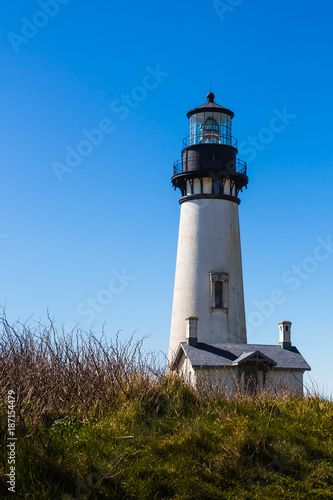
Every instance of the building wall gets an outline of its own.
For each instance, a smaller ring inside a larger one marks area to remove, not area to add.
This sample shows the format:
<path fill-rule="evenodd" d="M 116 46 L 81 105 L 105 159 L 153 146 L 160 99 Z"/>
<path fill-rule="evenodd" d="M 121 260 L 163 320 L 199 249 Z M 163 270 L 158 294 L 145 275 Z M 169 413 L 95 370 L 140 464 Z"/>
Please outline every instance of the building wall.
<path fill-rule="evenodd" d="M 188 359 L 184 355 L 179 363 L 178 370 L 179 375 L 184 377 L 185 381 L 194 387 L 201 388 L 209 387 L 227 391 L 225 393 L 231 394 L 237 390 L 238 371 L 237 368 L 233 370 L 223 369 L 194 369 Z"/>
<path fill-rule="evenodd" d="M 268 391 L 276 392 L 285 391 L 292 392 L 296 394 L 303 395 L 303 371 L 292 371 L 274 370 L 269 372 L 267 376 L 266 387 Z"/>
<path fill-rule="evenodd" d="M 195 316 L 199 317 L 198 326 L 198 338 L 200 342 L 217 343 L 247 343 L 246 334 L 241 254 L 238 209 L 238 205 L 232 201 L 217 199 L 200 199 L 185 201 L 181 206 L 177 257 L 170 338 L 169 361 L 180 343 L 185 340 L 185 319 L 189 316 Z M 211 271 L 229 274 L 227 289 L 227 297 L 228 312 L 211 310 L 211 294 L 210 275 Z"/>
<path fill-rule="evenodd" d="M 239 370 L 238 366 L 218 369 L 203 369 L 205 368 L 194 369 L 187 358 L 183 356 L 179 364 L 179 374 L 189 383 L 193 386 L 199 388 L 212 388 L 218 390 L 223 390 L 228 395 L 233 395 L 240 391 L 243 395 L 245 391 L 244 383 L 244 379 L 239 380 Z M 258 378 L 259 388 L 269 394 L 275 394 L 286 391 L 298 395 L 303 395 L 303 371 L 294 371 L 274 370 L 267 373 L 265 385 L 263 383 L 263 373 L 259 371 Z"/>
<path fill-rule="evenodd" d="M 179 375 L 183 377 L 185 381 L 189 383 L 190 385 L 195 386 L 196 384 L 196 376 L 195 371 L 192 366 L 188 359 L 188 358 L 183 355 L 179 363 L 178 367 L 178 371 Z"/>
<path fill-rule="evenodd" d="M 233 369 L 196 369 L 196 387 L 206 388 L 205 387 L 218 390 L 223 392 L 227 395 L 231 395 L 235 394 L 238 390 L 238 367 L 234 367 Z"/>

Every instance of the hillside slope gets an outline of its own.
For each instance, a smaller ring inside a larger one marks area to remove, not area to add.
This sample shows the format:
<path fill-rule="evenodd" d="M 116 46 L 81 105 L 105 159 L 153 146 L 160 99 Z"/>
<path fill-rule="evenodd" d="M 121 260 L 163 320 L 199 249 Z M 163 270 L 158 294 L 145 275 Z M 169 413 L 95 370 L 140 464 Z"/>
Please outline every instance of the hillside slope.
<path fill-rule="evenodd" d="M 23 325 L 9 325 L 3 317 L 0 339 L 0 498 L 12 497 L 32 500 L 49 499 L 139 499 L 217 500 L 222 499 L 284 499 L 324 500 L 333 499 L 333 402 L 316 395 L 300 398 L 279 394 L 275 398 L 262 394 L 250 397 L 239 396 L 231 398 L 206 387 L 200 392 L 188 387 L 179 377 L 166 375 L 154 356 L 147 356 L 142 350 L 142 342 L 97 339 L 94 335 L 77 332 L 67 335 L 55 331 L 53 324 L 32 330 Z M 14 448 L 15 494 L 8 491 L 8 478 L 11 449 L 7 446 L 14 435 L 16 439 Z"/>
<path fill-rule="evenodd" d="M 170 498 L 183 499 L 333 499 L 333 403 L 316 397 L 304 399 L 254 397 L 232 400 L 199 397 L 178 379 L 169 378 L 156 385 L 144 395 L 120 397 L 115 406 L 99 417 L 94 413 L 79 416 L 69 413 L 60 417 L 53 412 L 45 413 L 38 427 L 29 416 L 29 408 L 25 410 L 25 424 L 18 424 L 17 492 L 20 498 L 39 499 L 43 498 L 154 499 Z M 5 498 L 7 488 L 2 474 L 0 495 Z M 5 420 L 2 412 L 1 431 L 4 439 Z"/>

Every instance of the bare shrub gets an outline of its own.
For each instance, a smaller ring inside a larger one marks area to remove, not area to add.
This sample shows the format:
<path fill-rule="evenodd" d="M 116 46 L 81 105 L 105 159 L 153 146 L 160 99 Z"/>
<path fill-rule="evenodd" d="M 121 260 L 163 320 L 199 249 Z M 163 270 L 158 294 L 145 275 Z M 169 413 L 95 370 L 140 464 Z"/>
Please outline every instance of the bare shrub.
<path fill-rule="evenodd" d="M 104 332 L 99 339 L 91 332 L 75 331 L 58 333 L 51 318 L 47 326 L 40 324 L 33 327 L 18 323 L 10 325 L 4 313 L 0 320 L 2 332 L 0 339 L 0 399 L 5 400 L 10 389 L 15 391 L 18 409 L 24 421 L 24 413 L 29 411 L 30 418 L 41 419 L 46 412 L 60 414 L 73 410 L 82 413 L 93 410 L 100 413 L 125 398 L 132 396 L 145 398 L 164 375 L 164 367 L 160 357 L 143 351 L 144 338 L 135 342 L 133 336 L 128 340 L 120 341 L 118 333 L 115 340 L 107 340 Z"/>

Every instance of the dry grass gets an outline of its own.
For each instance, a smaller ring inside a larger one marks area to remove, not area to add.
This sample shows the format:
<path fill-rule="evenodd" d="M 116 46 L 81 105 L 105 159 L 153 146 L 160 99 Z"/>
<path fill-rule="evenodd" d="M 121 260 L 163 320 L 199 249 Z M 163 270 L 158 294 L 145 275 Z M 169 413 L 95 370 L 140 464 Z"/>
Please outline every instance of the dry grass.
<path fill-rule="evenodd" d="M 6 400 L 8 390 L 14 390 L 19 411 L 23 417 L 24 409 L 29 407 L 36 419 L 41 419 L 46 412 L 61 414 L 73 411 L 80 414 L 93 411 L 100 414 L 106 411 L 122 397 L 138 396 L 145 400 L 154 386 L 159 383 L 165 371 L 161 359 L 150 353 L 146 354 L 143 350 L 144 338 L 136 342 L 132 337 L 123 343 L 117 334 L 115 341 L 108 341 L 104 333 L 99 339 L 91 332 L 73 331 L 68 334 L 57 332 L 51 319 L 47 327 L 39 324 L 35 328 L 17 323 L 10 325 L 4 315 L 0 320 L 1 335 L 0 340 L 0 399 Z"/>

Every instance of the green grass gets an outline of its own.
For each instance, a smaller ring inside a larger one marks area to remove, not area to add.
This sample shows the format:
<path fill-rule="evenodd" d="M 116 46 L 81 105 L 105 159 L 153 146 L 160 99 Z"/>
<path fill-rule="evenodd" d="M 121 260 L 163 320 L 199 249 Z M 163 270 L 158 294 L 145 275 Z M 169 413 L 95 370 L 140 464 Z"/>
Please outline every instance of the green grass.
<path fill-rule="evenodd" d="M 303 399 L 282 394 L 272 397 L 265 395 L 228 397 L 209 388 L 195 391 L 176 376 L 166 375 L 154 356 L 147 356 L 141 350 L 142 342 L 120 342 L 117 336 L 114 342 L 79 332 L 57 334 L 52 322 L 46 327 L 39 325 L 34 330 L 19 324 L 9 325 L 4 316 L 0 321 L 2 331 L 0 338 L 0 498 L 12 497 L 32 500 L 107 499 L 151 499 L 206 500 L 225 499 L 324 500 L 333 499 L 333 402 L 315 395 Z M 16 477 L 16 491 L 14 495 L 8 492 L 8 394 L 9 389 L 15 393 Z"/>
<path fill-rule="evenodd" d="M 220 499 L 333 499 L 333 403 L 317 396 L 300 399 L 285 396 L 278 398 L 259 397 L 230 399 L 199 395 L 175 377 L 166 377 L 152 387 L 149 397 L 121 394 L 114 404 L 99 416 L 94 412 L 78 415 L 67 413 L 61 417 L 46 413 L 37 427 L 29 417 L 33 412 L 32 408 L 25 410 L 25 424 L 17 426 L 17 498 L 40 499 L 44 498 L 61 499 L 83 498 L 100 499 Z M 7 488 L 2 475 L 0 494 L 5 498 Z M 5 429 L 5 412 L 1 410 L 1 430 Z"/>

